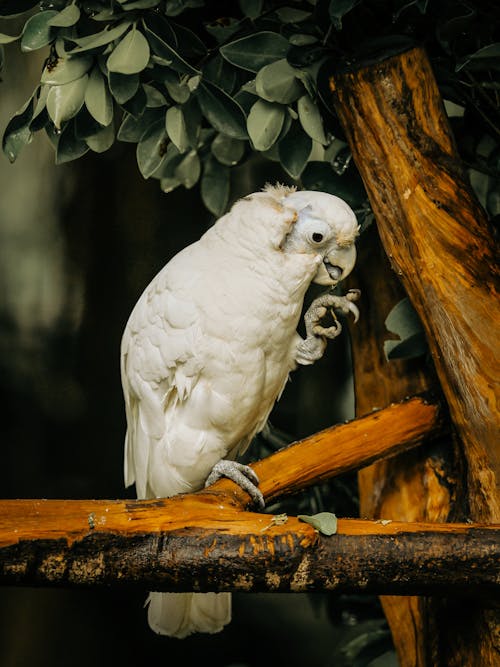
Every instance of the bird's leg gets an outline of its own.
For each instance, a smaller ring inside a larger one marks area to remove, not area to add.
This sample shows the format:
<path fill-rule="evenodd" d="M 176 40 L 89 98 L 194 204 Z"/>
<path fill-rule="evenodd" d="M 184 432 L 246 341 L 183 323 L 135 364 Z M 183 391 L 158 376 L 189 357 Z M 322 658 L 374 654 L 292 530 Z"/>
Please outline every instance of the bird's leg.
<path fill-rule="evenodd" d="M 256 505 L 262 510 L 265 506 L 264 498 L 261 492 L 257 487 L 259 480 L 256 474 L 251 467 L 231 460 L 224 459 L 215 464 L 205 482 L 205 487 L 209 486 L 218 480 L 223 477 L 230 479 L 248 493 Z"/>
<path fill-rule="evenodd" d="M 319 359 L 323 355 L 326 345 L 326 339 L 333 339 L 341 333 L 342 327 L 335 314 L 335 309 L 345 314 L 353 313 L 355 322 L 359 317 L 359 310 L 353 302 L 359 298 L 361 292 L 356 289 L 350 289 L 345 296 L 339 296 L 329 293 L 323 294 L 314 300 L 304 315 L 304 319 L 306 330 L 306 338 L 298 343 L 296 354 L 296 360 L 298 364 L 308 365 Z M 322 319 L 329 310 L 333 318 L 333 325 L 325 327 L 320 324 Z"/>

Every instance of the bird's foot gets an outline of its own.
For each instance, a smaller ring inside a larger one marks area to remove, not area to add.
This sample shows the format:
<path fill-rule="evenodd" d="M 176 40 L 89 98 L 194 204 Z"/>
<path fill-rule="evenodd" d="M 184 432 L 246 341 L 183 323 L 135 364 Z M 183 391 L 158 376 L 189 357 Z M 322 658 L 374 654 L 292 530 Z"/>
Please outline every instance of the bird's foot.
<path fill-rule="evenodd" d="M 343 327 L 335 315 L 335 309 L 345 314 L 353 313 L 355 323 L 359 318 L 359 311 L 354 302 L 360 297 L 360 290 L 350 289 L 345 296 L 339 296 L 329 293 L 324 294 L 316 298 L 309 307 L 304 316 L 306 331 L 306 339 L 300 342 L 297 348 L 296 361 L 301 364 L 310 364 L 319 359 L 323 355 L 326 345 L 326 339 L 333 339 L 341 333 Z M 322 320 L 329 311 L 333 319 L 333 324 L 326 327 L 321 324 Z"/>
<path fill-rule="evenodd" d="M 206 488 L 218 480 L 223 477 L 230 479 L 248 493 L 256 505 L 262 510 L 265 506 L 264 498 L 261 492 L 257 487 L 259 480 L 256 474 L 251 467 L 231 460 L 222 460 L 215 464 L 205 483 Z"/>
<path fill-rule="evenodd" d="M 340 334 L 342 327 L 336 316 L 335 311 L 337 310 L 346 315 L 353 312 L 355 323 L 359 318 L 359 311 L 354 302 L 359 299 L 361 292 L 356 289 L 350 289 L 345 296 L 339 296 L 329 293 L 324 294 L 315 299 L 305 314 L 304 318 L 307 336 L 315 335 L 331 339 L 336 337 Z M 320 323 L 329 310 L 334 320 L 333 325 L 324 328 Z"/>

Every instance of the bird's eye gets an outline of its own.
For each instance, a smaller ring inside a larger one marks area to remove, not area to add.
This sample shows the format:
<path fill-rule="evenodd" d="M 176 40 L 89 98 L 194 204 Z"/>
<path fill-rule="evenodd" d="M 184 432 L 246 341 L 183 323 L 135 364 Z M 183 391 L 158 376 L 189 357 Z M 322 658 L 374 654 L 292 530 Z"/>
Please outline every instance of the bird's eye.
<path fill-rule="evenodd" d="M 312 235 L 312 240 L 316 243 L 320 243 L 323 241 L 324 237 L 324 236 L 322 233 L 318 232 L 314 232 Z"/>

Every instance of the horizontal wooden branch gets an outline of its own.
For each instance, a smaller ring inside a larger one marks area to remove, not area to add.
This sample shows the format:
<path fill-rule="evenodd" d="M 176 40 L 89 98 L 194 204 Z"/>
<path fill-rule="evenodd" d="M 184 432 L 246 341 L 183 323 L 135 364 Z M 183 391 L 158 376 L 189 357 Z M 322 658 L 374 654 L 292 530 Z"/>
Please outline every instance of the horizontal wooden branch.
<path fill-rule="evenodd" d="M 500 526 L 485 525 L 382 522 L 340 519 L 337 534 L 330 537 L 319 536 L 311 526 L 291 516 L 283 525 L 272 525 L 272 516 L 224 509 L 206 525 L 194 528 L 192 518 L 188 517 L 189 526 L 182 528 L 182 518 L 175 515 L 181 504 L 162 500 L 127 503 L 99 501 L 99 515 L 84 514 L 89 508 L 97 509 L 95 502 L 59 501 L 61 512 L 71 510 L 89 523 L 99 521 L 101 525 L 87 531 L 85 537 L 70 541 L 66 539 L 39 539 L 35 543 L 23 541 L 2 549 L 0 583 L 51 586 L 117 586 L 172 591 L 321 591 L 409 594 L 449 593 L 492 596 L 500 594 Z M 117 516 L 133 526 L 131 530 L 116 530 Z M 199 519 L 207 513 L 205 507 L 189 506 Z M 31 501 L 33 514 L 39 513 L 41 501 Z M 57 501 L 47 501 L 56 512 L 52 522 L 57 525 Z"/>

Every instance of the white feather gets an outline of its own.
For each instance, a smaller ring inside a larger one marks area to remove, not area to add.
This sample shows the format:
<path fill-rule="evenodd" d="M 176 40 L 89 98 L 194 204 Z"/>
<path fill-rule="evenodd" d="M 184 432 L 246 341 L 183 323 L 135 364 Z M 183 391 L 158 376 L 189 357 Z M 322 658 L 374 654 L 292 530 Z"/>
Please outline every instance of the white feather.
<path fill-rule="evenodd" d="M 329 201 L 328 219 L 339 217 L 337 229 L 354 236 L 352 217 L 348 225 L 343 201 L 321 193 L 298 193 L 280 186 L 249 196 L 238 203 L 199 240 L 176 255 L 150 283 L 134 308 L 124 333 L 121 351 L 121 368 L 128 427 L 126 439 L 125 484 L 135 483 L 138 497 L 164 497 L 201 488 L 213 467 L 220 459 L 238 456 L 262 427 L 296 363 L 297 327 L 306 290 L 317 273 L 322 260 L 315 248 L 301 247 L 293 229 L 302 208 L 318 204 L 317 215 L 324 215 Z M 152 593 L 149 599 L 148 619 L 154 631 L 180 637 L 196 631 L 217 632 L 230 620 L 230 595 L 216 595 Z M 287 242 L 294 251 L 284 251 Z"/>

